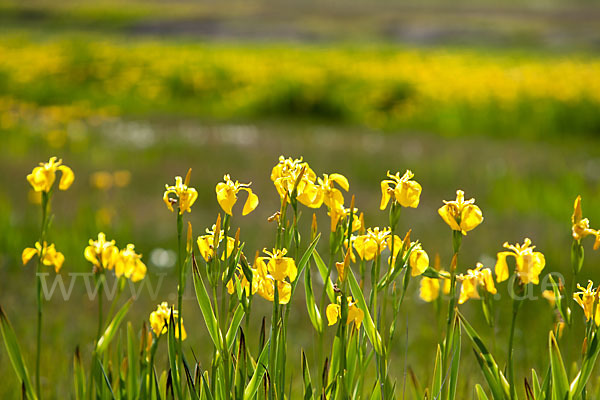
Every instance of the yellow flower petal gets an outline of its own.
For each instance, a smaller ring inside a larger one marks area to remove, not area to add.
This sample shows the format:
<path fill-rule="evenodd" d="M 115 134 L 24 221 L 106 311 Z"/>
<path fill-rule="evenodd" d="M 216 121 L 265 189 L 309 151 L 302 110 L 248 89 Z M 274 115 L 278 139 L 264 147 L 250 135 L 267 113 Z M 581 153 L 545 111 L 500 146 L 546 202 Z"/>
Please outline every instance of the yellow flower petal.
<path fill-rule="evenodd" d="M 420 249 L 416 249 L 411 252 L 409 259 L 409 263 L 412 269 L 411 274 L 414 277 L 422 274 L 429 266 L 429 258 L 427 254 L 424 250 Z"/>
<path fill-rule="evenodd" d="M 61 165 L 56 168 L 62 172 L 62 175 L 59 184 L 59 189 L 64 191 L 68 189 L 72 184 L 74 180 L 74 174 L 71 168 L 68 167 L 64 165 Z"/>
<path fill-rule="evenodd" d="M 339 318 L 340 312 L 341 314 L 341 309 L 340 305 L 336 304 L 329 304 L 326 309 L 326 314 L 328 321 L 328 325 L 330 326 L 336 324 Z"/>
<path fill-rule="evenodd" d="M 389 181 L 385 180 L 381 182 L 381 188 L 382 196 L 380 206 L 380 210 L 384 210 L 387 206 L 391 197 L 391 196 L 388 190 L 389 190 Z"/>
<path fill-rule="evenodd" d="M 439 296 L 440 286 L 439 280 L 434 278 L 422 277 L 420 284 L 420 288 L 419 295 L 421 299 L 427 302 L 431 302 L 436 300 Z"/>
<path fill-rule="evenodd" d="M 450 226 L 452 230 L 461 231 L 460 227 L 456 221 L 453 215 L 453 208 L 450 204 L 445 204 L 445 205 L 439 208 L 438 211 L 439 214 L 446 223 Z"/>
<path fill-rule="evenodd" d="M 254 210 L 258 206 L 259 200 L 257 195 L 253 193 L 251 189 L 247 188 L 245 189 L 248 193 L 248 197 L 244 205 L 243 211 L 242 214 L 244 216 L 248 214 Z"/>
<path fill-rule="evenodd" d="M 463 209 L 461 215 L 460 230 L 465 233 L 473 229 L 483 222 L 483 218 L 482 213 L 479 207 L 475 205 L 466 205 Z"/>
<path fill-rule="evenodd" d="M 509 276 L 509 271 L 506 259 L 507 256 L 514 256 L 514 254 L 510 252 L 499 252 L 497 255 L 497 260 L 495 268 L 496 279 L 498 283 L 505 281 Z"/>
<path fill-rule="evenodd" d="M 37 249 L 35 248 L 27 247 L 29 248 L 25 248 L 22 253 L 22 259 L 23 265 L 27 264 L 31 259 L 34 255 L 39 254 Z"/>

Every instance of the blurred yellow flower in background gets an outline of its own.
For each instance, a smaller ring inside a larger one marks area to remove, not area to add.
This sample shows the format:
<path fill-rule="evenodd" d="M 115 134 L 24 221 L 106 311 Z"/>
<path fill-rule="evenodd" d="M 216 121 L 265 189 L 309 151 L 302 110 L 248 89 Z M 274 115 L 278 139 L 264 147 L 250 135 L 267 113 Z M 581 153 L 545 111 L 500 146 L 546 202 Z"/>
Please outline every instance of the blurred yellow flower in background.
<path fill-rule="evenodd" d="M 97 240 L 90 239 L 89 244 L 84 251 L 84 257 L 94 265 L 95 270 L 109 269 L 113 269 L 119 254 L 119 249 L 115 246 L 115 240 L 107 241 L 104 232 L 99 232 Z"/>
<path fill-rule="evenodd" d="M 539 284 L 539 276 L 545 265 L 545 256 L 540 252 L 534 252 L 535 246 L 532 246 L 530 238 L 525 238 L 522 245 L 517 244 L 509 245 L 506 241 L 502 246 L 512 251 L 499 252 L 497 255 L 497 262 L 495 268 L 496 278 L 499 283 L 509 278 L 509 272 L 506 260 L 507 256 L 515 257 L 516 261 L 516 272 L 521 282 L 524 284 L 532 283 Z"/>
<path fill-rule="evenodd" d="M 217 200 L 222 209 L 228 214 L 232 216 L 232 208 L 237 201 L 237 193 L 242 190 L 247 191 L 248 197 L 243 208 L 242 215 L 246 215 L 253 211 L 257 206 L 259 202 L 258 196 L 251 191 L 250 187 L 251 183 L 245 184 L 240 183 L 236 180 L 234 183 L 228 174 L 224 176 L 224 182 L 219 182 L 216 187 Z"/>
<path fill-rule="evenodd" d="M 492 271 L 488 268 L 484 268 L 483 264 L 477 263 L 475 269 L 468 269 L 466 274 L 461 274 L 456 277 L 458 280 L 462 281 L 460 295 L 458 303 L 461 304 L 465 303 L 469 299 L 480 299 L 478 287 L 483 287 L 488 292 L 495 295 L 497 292 L 492 275 Z"/>
<path fill-rule="evenodd" d="M 56 178 L 56 172 L 59 171 L 62 173 L 59 183 L 59 190 L 67 190 L 72 184 L 74 180 L 74 174 L 72 170 L 65 165 L 62 165 L 62 159 L 57 161 L 57 157 L 51 157 L 47 163 L 40 163 L 40 166 L 34 168 L 32 172 L 27 177 L 27 179 L 36 192 L 48 192 L 51 190 Z"/>
<path fill-rule="evenodd" d="M 395 202 L 399 203 L 402 207 L 407 207 L 416 208 L 419 204 L 421 191 L 422 191 L 421 185 L 412 179 L 415 175 L 408 169 L 401 178 L 398 171 L 394 176 L 388 170 L 387 176 L 392 179 L 382 180 L 381 185 L 382 197 L 380 205 L 380 209 L 383 210 L 386 208 L 389 201 L 393 196 Z"/>
<path fill-rule="evenodd" d="M 133 244 L 128 244 L 126 248 L 121 250 L 118 255 L 115 265 L 115 275 L 118 277 L 124 276 L 134 282 L 142 280 L 145 276 L 147 271 L 147 267 L 141 260 L 142 255 L 135 252 Z"/>
<path fill-rule="evenodd" d="M 461 190 L 457 190 L 457 196 L 455 201 L 444 201 L 445 205 L 437 211 L 442 218 L 453 230 L 460 231 L 464 236 L 469 231 L 473 229 L 483 222 L 483 218 L 482 213 L 479 207 L 474 204 L 475 200 L 471 199 L 466 201 L 464 199 L 464 192 Z"/>
<path fill-rule="evenodd" d="M 24 249 L 22 253 L 22 259 L 23 265 L 27 264 L 32 257 L 37 254 L 41 259 L 42 264 L 48 266 L 54 266 L 55 271 L 57 274 L 60 270 L 64 262 L 64 255 L 60 252 L 56 251 L 54 243 L 49 245 L 44 241 L 43 246 L 37 241 L 34 248 L 29 247 Z"/>
<path fill-rule="evenodd" d="M 149 320 L 152 330 L 157 338 L 162 334 L 167 332 L 170 321 L 171 314 L 173 314 L 173 318 L 175 325 L 175 337 L 179 339 L 179 322 L 178 324 L 179 315 L 179 311 L 169 307 L 167 302 L 163 302 L 157 306 L 157 309 L 150 314 Z M 181 339 L 186 340 L 187 336 L 182 319 L 181 324 L 181 328 L 182 332 Z"/>

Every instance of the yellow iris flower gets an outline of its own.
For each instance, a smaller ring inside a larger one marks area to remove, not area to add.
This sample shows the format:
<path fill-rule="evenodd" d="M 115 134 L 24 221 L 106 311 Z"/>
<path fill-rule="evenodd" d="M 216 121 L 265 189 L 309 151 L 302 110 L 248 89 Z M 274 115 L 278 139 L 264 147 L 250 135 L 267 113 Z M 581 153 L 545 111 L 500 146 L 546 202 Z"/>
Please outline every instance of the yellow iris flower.
<path fill-rule="evenodd" d="M 233 294 L 235 291 L 235 284 L 234 280 L 238 280 L 242 288 L 245 292 L 248 297 L 250 293 L 255 294 L 258 289 L 258 282 L 255 278 L 257 273 L 256 270 L 250 269 L 252 273 L 252 287 L 250 287 L 250 283 L 247 279 L 240 266 L 238 266 L 235 273 L 233 278 L 227 282 L 226 286 L 229 294 Z"/>
<path fill-rule="evenodd" d="M 386 248 L 391 231 L 388 227 L 380 230 L 379 226 L 374 228 L 368 228 L 364 235 L 359 235 L 353 240 L 353 245 L 359 256 L 364 260 L 372 260 L 376 255 L 380 254 Z"/>
<path fill-rule="evenodd" d="M 502 246 L 512 251 L 499 252 L 497 255 L 497 262 L 495 268 L 496 276 L 498 283 L 508 279 L 509 273 L 508 266 L 506 260 L 507 256 L 515 257 L 516 261 L 516 271 L 522 283 L 526 284 L 530 283 L 539 284 L 539 275 L 545 266 L 545 256 L 540 252 L 533 252 L 535 246 L 531 246 L 531 240 L 525 237 L 523 245 L 516 244 L 512 246 L 505 242 Z"/>
<path fill-rule="evenodd" d="M 275 286 L 278 290 L 279 304 L 286 304 L 290 301 L 291 295 L 291 283 L 297 278 L 297 268 L 293 259 L 285 256 L 287 253 L 287 249 L 277 250 L 270 252 L 264 250 L 268 257 L 257 257 L 255 261 L 254 269 L 256 273 L 253 276 L 253 291 L 254 289 L 254 280 L 256 280 L 256 291 L 262 297 L 269 301 L 274 301 L 275 293 Z"/>
<path fill-rule="evenodd" d="M 320 192 L 320 197 L 327 207 L 331 209 L 335 209 L 343 206 L 344 200 L 343 195 L 340 190 L 335 187 L 333 183 L 337 183 L 340 187 L 346 191 L 349 191 L 349 183 L 346 177 L 337 173 L 332 174 L 324 174 L 322 179 L 319 177 L 317 181 Z"/>
<path fill-rule="evenodd" d="M 282 200 L 286 197 L 289 202 L 295 187 L 296 189 L 296 198 L 300 203 L 312 208 L 319 208 L 323 201 L 322 192 L 316 183 L 315 185 L 316 175 L 306 162 L 302 162 L 302 158 L 298 159 L 287 158 L 280 156 L 278 164 L 272 169 L 271 178 Z"/>
<path fill-rule="evenodd" d="M 72 184 L 74 180 L 74 172 L 67 166 L 62 164 L 62 159 L 57 161 L 57 157 L 51 157 L 47 163 L 40 163 L 39 167 L 35 167 L 29 175 L 27 175 L 27 179 L 36 192 L 48 192 L 51 190 L 56 178 L 56 171 L 60 171 L 62 174 L 59 183 L 59 190 L 67 190 Z"/>
<path fill-rule="evenodd" d="M 495 295 L 497 292 L 492 275 L 492 271 L 488 268 L 484 268 L 483 264 L 477 263 L 476 268 L 467 270 L 467 274 L 456 275 L 458 280 L 462 281 L 460 295 L 458 302 L 459 304 L 463 304 L 469 299 L 480 299 L 478 288 L 480 285 L 488 292 Z"/>
<path fill-rule="evenodd" d="M 228 214 L 232 216 L 232 209 L 237 200 L 237 193 L 242 190 L 247 191 L 248 197 L 243 208 L 242 215 L 246 215 L 253 211 L 257 206 L 259 202 L 258 196 L 251 191 L 250 187 L 251 183 L 245 184 L 240 183 L 236 180 L 235 182 L 232 181 L 229 175 L 224 175 L 224 182 L 219 182 L 216 187 L 217 200 L 222 209 Z"/>
<path fill-rule="evenodd" d="M 387 175 L 390 179 L 382 180 L 381 185 L 382 197 L 379 209 L 384 210 L 392 196 L 394 196 L 394 200 L 403 207 L 407 207 L 416 208 L 419 204 L 421 191 L 422 191 L 421 185 L 415 181 L 411 180 L 415 175 L 408 169 L 401 178 L 399 172 L 392 176 L 388 170 Z"/>
<path fill-rule="evenodd" d="M 191 212 L 191 207 L 197 199 L 198 195 L 197 191 L 194 188 L 188 187 L 191 173 L 191 167 L 186 176 L 185 181 L 179 176 L 175 177 L 176 184 L 172 186 L 165 185 L 166 189 L 163 196 L 163 200 L 170 211 L 174 211 L 172 204 L 175 200 L 178 204 L 179 210 L 179 214 L 182 214 L 186 211 Z M 174 199 L 169 197 L 170 194 L 174 194 L 176 198 Z"/>
<path fill-rule="evenodd" d="M 595 240 L 594 244 L 593 249 L 596 250 L 600 247 L 600 230 L 595 230 L 590 228 L 589 221 L 588 219 L 582 217 L 581 200 L 581 196 L 578 196 L 575 201 L 574 206 L 574 212 L 572 216 L 572 235 L 575 240 L 579 241 L 586 236 L 591 235 L 595 236 Z"/>
<path fill-rule="evenodd" d="M 214 258 L 215 254 L 214 249 L 215 237 L 215 233 L 216 225 L 213 225 L 211 230 L 206 229 L 206 235 L 199 236 L 197 239 L 197 243 L 200 253 L 206 262 L 208 262 Z M 224 250 L 222 257 L 223 260 L 231 255 L 235 246 L 235 239 L 231 237 L 227 237 L 227 246 L 226 253 Z M 224 232 L 219 230 L 219 243 L 223 241 L 224 237 Z"/>
<path fill-rule="evenodd" d="M 257 257 L 255 264 L 255 267 L 263 276 L 270 275 L 277 281 L 284 281 L 287 277 L 291 283 L 296 279 L 297 273 L 297 268 L 294 259 L 289 257 L 284 256 L 288 253 L 286 248 L 280 250 L 274 249 L 272 253 L 265 249 L 262 251 L 268 255 L 268 257 Z"/>
<path fill-rule="evenodd" d="M 93 264 L 95 270 L 100 270 L 105 269 L 112 270 L 117 260 L 119 253 L 119 249 L 115 246 L 115 240 L 107 241 L 104 233 L 100 232 L 97 240 L 90 239 L 89 244 L 84 251 L 84 257 Z"/>
<path fill-rule="evenodd" d="M 128 244 L 126 248 L 121 250 L 115 263 L 115 274 L 118 278 L 124 276 L 134 282 L 142 280 L 145 276 L 147 271 L 147 267 L 141 260 L 142 255 L 135 252 L 133 244 Z"/>
<path fill-rule="evenodd" d="M 411 268 L 411 276 L 415 277 L 421 275 L 429 266 L 429 257 L 425 250 L 423 250 L 421 244 L 418 242 L 411 242 L 407 247 L 408 249 L 402 253 L 402 257 L 406 256 L 406 251 L 412 247 L 411 253 L 409 257 L 409 264 Z M 399 253 L 404 248 L 403 240 L 395 234 L 394 237 L 394 253 L 391 265 L 395 265 L 396 259 Z M 392 247 L 391 236 L 387 240 L 387 246 L 391 249 Z"/>
<path fill-rule="evenodd" d="M 169 325 L 170 320 L 171 312 L 173 312 L 173 316 L 175 327 L 175 337 L 179 339 L 179 321 L 178 323 L 179 314 L 178 310 L 173 309 L 173 310 L 169 307 L 167 302 L 163 302 L 158 305 L 156 311 L 153 311 L 150 315 L 149 320 L 151 328 L 157 337 L 164 333 L 166 333 Z M 182 334 L 181 339 L 184 340 L 188 337 L 187 336 L 182 319 L 181 324 Z"/>
<path fill-rule="evenodd" d="M 582 308 L 587 321 L 588 321 L 592 318 L 594 318 L 596 325 L 600 325 L 600 308 L 597 304 L 596 306 L 598 294 L 596 289 L 593 289 L 593 282 L 588 280 L 588 286 L 585 288 L 578 284 L 577 286 L 581 291 L 573 294 L 573 298 L 577 304 L 579 304 Z"/>
<path fill-rule="evenodd" d="M 352 297 L 347 297 L 348 305 L 348 314 L 346 323 L 349 324 L 353 322 L 358 330 L 361 325 L 364 318 L 364 311 L 357 307 L 355 302 L 353 301 Z M 329 304 L 326 309 L 326 314 L 328 321 L 329 326 L 333 325 L 337 323 L 341 316 L 341 306 L 338 304 Z"/>
<path fill-rule="evenodd" d="M 49 245 L 44 241 L 43 246 L 37 241 L 34 248 L 29 247 L 24 249 L 22 253 L 22 259 L 23 265 L 27 264 L 36 253 L 41 259 L 42 264 L 48 266 L 54 266 L 55 271 L 57 274 L 60 270 L 64 262 L 64 255 L 56 250 L 54 244 Z"/>
<path fill-rule="evenodd" d="M 466 201 L 464 199 L 464 192 L 461 190 L 457 190 L 457 196 L 455 201 L 444 201 L 445 205 L 437 211 L 442 218 L 453 230 L 460 231 L 464 236 L 469 231 L 473 229 L 483 222 L 483 218 L 482 213 L 479 207 L 474 204 L 475 200 L 471 199 Z"/>
<path fill-rule="evenodd" d="M 334 207 L 330 207 L 328 214 L 331 220 L 331 231 L 334 232 L 337 230 L 337 226 L 340 221 L 345 221 L 350 214 L 350 208 L 346 208 L 342 205 Z M 358 210 L 357 208 L 354 208 L 352 212 L 353 217 L 352 226 L 351 225 L 352 232 L 359 230 L 362 226 Z"/>

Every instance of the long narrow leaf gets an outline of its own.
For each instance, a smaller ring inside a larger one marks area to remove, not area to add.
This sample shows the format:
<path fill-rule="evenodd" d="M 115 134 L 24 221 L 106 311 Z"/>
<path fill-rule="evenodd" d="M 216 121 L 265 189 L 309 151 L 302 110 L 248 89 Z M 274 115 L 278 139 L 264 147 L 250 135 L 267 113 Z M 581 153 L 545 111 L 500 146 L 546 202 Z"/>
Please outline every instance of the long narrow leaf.
<path fill-rule="evenodd" d="M 244 316 L 244 309 L 242 305 L 238 304 L 233 316 L 230 326 L 226 334 L 226 342 L 228 350 L 230 351 L 234 343 L 234 340 L 242 320 Z"/>
<path fill-rule="evenodd" d="M 552 384 L 553 398 L 556 400 L 560 400 L 567 399 L 569 394 L 569 382 L 557 342 L 552 331 L 550 331 L 549 338 L 549 348 L 552 374 L 551 372 L 552 380 Z"/>
<path fill-rule="evenodd" d="M 326 292 L 331 303 L 335 303 L 335 297 L 333 288 L 333 284 L 330 278 L 326 277 L 328 276 L 328 268 L 316 250 L 313 253 L 313 259 L 314 259 L 321 276 L 324 281 L 326 279 L 328 280 L 324 283 L 326 287 Z"/>
<path fill-rule="evenodd" d="M 376 352 L 382 356 L 384 351 L 380 335 L 375 326 L 368 307 L 363 295 L 362 291 L 353 273 L 352 269 L 348 268 L 348 276 L 347 278 L 353 295 L 360 308 L 364 313 L 364 317 L 363 321 L 367 335 Z"/>
<path fill-rule="evenodd" d="M 133 302 L 133 299 L 131 299 L 126 302 L 116 314 L 112 320 L 109 324 L 104 333 L 98 341 L 96 347 L 96 353 L 101 354 L 105 351 L 112 340 L 113 340 L 119 329 L 119 327 L 127 313 L 130 307 Z"/>
<path fill-rule="evenodd" d="M 14 369 L 19 379 L 25 387 L 25 392 L 29 399 L 37 399 L 29 375 L 27 368 L 23 360 L 16 336 L 12 327 L 2 307 L 0 307 L 0 327 L 8 354 Z"/>
<path fill-rule="evenodd" d="M 313 326 L 318 333 L 322 333 L 323 329 L 323 324 L 320 312 L 315 302 L 314 294 L 312 286 L 310 267 L 306 268 L 304 276 L 305 278 L 305 298 L 309 317 Z"/>
<path fill-rule="evenodd" d="M 256 367 L 253 375 L 249 382 L 244 391 L 244 400 L 251 400 L 256 393 L 260 385 L 263 376 L 266 370 L 267 361 L 269 356 L 269 341 L 267 341 L 257 361 Z"/>
<path fill-rule="evenodd" d="M 222 342 L 218 327 L 218 323 L 209 297 L 196 262 L 195 256 L 192 253 L 193 278 L 194 286 L 197 299 L 199 305 L 207 328 L 210 336 L 214 344 L 217 349 L 222 349 Z"/>

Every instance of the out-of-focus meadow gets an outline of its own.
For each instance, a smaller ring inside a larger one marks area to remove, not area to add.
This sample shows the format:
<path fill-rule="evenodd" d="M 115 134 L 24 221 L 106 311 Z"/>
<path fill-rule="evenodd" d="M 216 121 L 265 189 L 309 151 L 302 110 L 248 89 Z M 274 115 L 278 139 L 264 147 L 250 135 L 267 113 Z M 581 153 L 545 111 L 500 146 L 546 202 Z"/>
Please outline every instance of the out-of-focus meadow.
<path fill-rule="evenodd" d="M 35 332 L 34 267 L 21 267 L 20 252 L 39 236 L 39 209 L 25 177 L 36 164 L 56 154 L 76 172 L 72 190 L 54 195 L 52 239 L 65 255 L 63 271 L 86 272 L 92 267 L 83 258 L 83 247 L 102 230 L 119 243 L 134 243 L 149 268 L 149 283 L 160 286 L 158 297 L 140 296 L 127 318 L 138 325 L 163 300 L 176 291 L 174 218 L 162 201 L 164 185 L 193 167 L 191 184 L 200 194 L 190 217 L 196 236 L 214 223 L 218 209 L 214 188 L 225 173 L 243 182 L 251 181 L 261 203 L 252 215 L 236 219 L 249 252 L 272 246 L 276 228 L 266 220 L 279 208 L 279 198 L 268 176 L 280 155 L 304 158 L 318 174 L 337 172 L 346 176 L 368 226 L 387 225 L 387 213 L 378 211 L 381 181 L 387 172 L 411 169 L 424 190 L 418 210 L 403 210 L 400 231 L 411 229 L 431 257 L 439 252 L 443 266 L 451 263 L 451 233 L 436 211 L 444 200 L 454 199 L 456 188 L 477 199 L 486 221 L 464 241 L 460 262 L 465 269 L 480 261 L 492 268 L 502 244 L 530 237 L 547 258 L 546 271 L 570 272 L 571 217 L 574 198 L 582 194 L 585 217 L 600 223 L 600 33 L 594 28 L 600 9 L 590 3 L 544 2 L 529 7 L 524 2 L 445 5 L 433 2 L 400 8 L 382 1 L 322 4 L 287 1 L 276 5 L 265 2 L 233 2 L 227 6 L 216 2 L 114 2 L 90 3 L 38 1 L 27 3 L 0 1 L 0 302 L 10 317 L 32 364 Z M 96 302 L 89 300 L 81 280 L 67 302 L 57 295 L 48 303 L 42 359 L 46 392 L 60 399 L 70 390 L 72 356 L 77 343 L 86 351 L 94 340 Z M 420 300 L 414 282 L 401 319 L 402 336 L 393 355 L 399 380 L 408 345 L 407 362 L 424 382 L 430 380 L 439 324 L 432 306 Z M 542 298 L 525 304 L 516 333 L 518 374 L 547 362 L 547 333 L 553 322 L 552 308 Z M 314 352 L 302 293 L 291 319 L 290 358 L 297 361 L 300 346 Z M 205 364 L 211 356 L 201 351 L 206 332 L 192 292 L 186 297 L 188 344 Z M 0 398 L 13 398 L 20 388 L 3 348 L 0 352 Z M 599 277 L 600 256 L 589 249 L 580 282 Z M 468 347 L 464 353 L 464 399 L 472 396 L 468 375 L 480 375 Z M 491 339 L 479 307 L 467 302 L 463 310 Z M 565 343 L 567 366 L 579 356 L 577 345 Z M 510 306 L 497 307 L 497 319 L 508 323 Z M 256 314 L 269 316 L 270 304 L 259 299 Z M 312 214 L 304 208 L 301 221 L 307 234 Z M 324 209 L 316 212 L 320 227 L 330 223 Z M 498 337 L 508 330 L 499 322 Z"/>

